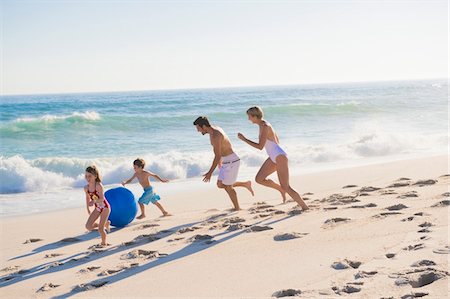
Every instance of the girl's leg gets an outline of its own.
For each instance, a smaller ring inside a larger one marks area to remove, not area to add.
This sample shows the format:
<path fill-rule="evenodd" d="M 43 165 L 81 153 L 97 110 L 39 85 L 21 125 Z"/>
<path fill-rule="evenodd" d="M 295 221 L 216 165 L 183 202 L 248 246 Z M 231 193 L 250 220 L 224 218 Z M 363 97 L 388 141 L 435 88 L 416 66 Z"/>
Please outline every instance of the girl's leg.
<path fill-rule="evenodd" d="M 140 214 L 137 218 L 136 216 L 137 219 L 142 219 L 146 217 L 145 212 L 145 208 L 144 204 L 139 202 L 139 206 L 141 211 L 141 216 Z"/>
<path fill-rule="evenodd" d="M 100 215 L 100 219 L 98 229 L 99 232 L 102 240 L 101 245 L 107 245 L 106 241 L 106 237 L 105 224 L 107 223 L 109 214 L 110 214 L 110 209 L 106 208 L 104 208 Z"/>
<path fill-rule="evenodd" d="M 94 210 L 90 215 L 85 225 L 85 227 L 88 231 L 92 231 L 93 230 L 97 227 L 98 227 L 98 224 L 96 223 L 95 222 L 100 215 L 100 214 L 97 209 L 94 209 Z"/>
<path fill-rule="evenodd" d="M 286 191 L 298 204 L 303 210 L 307 210 L 309 208 L 308 207 L 303 200 L 299 194 L 292 188 L 291 187 L 289 183 L 289 177 L 288 160 L 287 156 L 283 155 L 278 155 L 276 159 L 276 167 L 279 180 L 282 189 Z"/>
<path fill-rule="evenodd" d="M 165 210 L 159 202 L 154 202 L 154 206 L 155 204 L 160 210 L 163 214 L 163 216 L 171 216 L 171 214 L 170 214 L 166 211 Z"/>
<path fill-rule="evenodd" d="M 267 179 L 268 176 L 277 170 L 276 164 L 271 161 L 269 157 L 263 164 L 260 169 L 255 178 L 256 182 L 267 187 L 269 187 L 278 190 L 281 194 L 283 199 L 283 203 L 285 203 L 286 199 L 286 194 L 285 196 L 286 191 L 279 185 L 274 182 L 273 180 L 269 179 Z"/>

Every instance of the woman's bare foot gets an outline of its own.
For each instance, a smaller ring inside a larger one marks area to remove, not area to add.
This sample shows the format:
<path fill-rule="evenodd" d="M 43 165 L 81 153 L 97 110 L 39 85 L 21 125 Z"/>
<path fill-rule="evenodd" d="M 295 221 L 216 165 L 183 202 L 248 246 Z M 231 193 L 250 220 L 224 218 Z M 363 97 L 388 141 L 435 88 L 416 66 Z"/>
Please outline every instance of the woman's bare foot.
<path fill-rule="evenodd" d="M 98 247 L 103 248 L 109 246 L 111 246 L 111 244 L 107 243 L 100 243 L 98 246 Z"/>
<path fill-rule="evenodd" d="M 284 191 L 280 191 L 282 198 L 283 204 L 287 203 L 286 202 L 286 192 Z"/>
<path fill-rule="evenodd" d="M 163 217 L 171 216 L 173 215 L 167 212 L 163 212 Z"/>
<path fill-rule="evenodd" d="M 136 217 L 138 219 L 142 219 L 146 217 L 146 215 L 144 214 L 142 214 Z"/>
<path fill-rule="evenodd" d="M 252 188 L 252 182 L 250 181 L 245 182 L 245 185 L 244 185 L 247 190 L 253 195 L 251 196 L 254 196 L 254 192 Z"/>
<path fill-rule="evenodd" d="M 111 221 L 108 220 L 105 225 L 105 230 L 106 228 L 107 233 L 110 233 L 110 227 Z"/>

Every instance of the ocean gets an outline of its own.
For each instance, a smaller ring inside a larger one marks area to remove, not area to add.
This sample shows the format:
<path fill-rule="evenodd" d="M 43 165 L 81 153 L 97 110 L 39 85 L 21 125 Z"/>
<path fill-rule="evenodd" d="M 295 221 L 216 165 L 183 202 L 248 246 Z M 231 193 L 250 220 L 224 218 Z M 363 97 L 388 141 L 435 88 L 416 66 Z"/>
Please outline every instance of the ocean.
<path fill-rule="evenodd" d="M 231 139 L 234 149 L 242 160 L 240 177 L 244 179 L 253 178 L 259 167 L 267 157 L 266 153 L 250 147 L 237 138 L 238 131 L 256 141 L 258 137 L 258 127 L 249 122 L 245 112 L 249 107 L 257 105 L 263 108 L 266 118 L 277 131 L 282 146 L 288 154 L 292 173 L 296 174 L 321 170 L 448 153 L 448 84 L 446 79 L 435 80 L 356 83 L 184 90 L 6 96 L 0 96 L 0 217 L 31 213 L 84 205 L 84 169 L 91 164 L 98 165 L 107 188 L 115 186 L 132 175 L 132 161 L 138 157 L 146 159 L 148 169 L 171 180 L 162 190 L 188 188 L 201 182 L 201 175 L 207 171 L 213 158 L 209 138 L 198 133 L 192 123 L 200 115 L 207 115 L 213 124 L 222 127 Z"/>

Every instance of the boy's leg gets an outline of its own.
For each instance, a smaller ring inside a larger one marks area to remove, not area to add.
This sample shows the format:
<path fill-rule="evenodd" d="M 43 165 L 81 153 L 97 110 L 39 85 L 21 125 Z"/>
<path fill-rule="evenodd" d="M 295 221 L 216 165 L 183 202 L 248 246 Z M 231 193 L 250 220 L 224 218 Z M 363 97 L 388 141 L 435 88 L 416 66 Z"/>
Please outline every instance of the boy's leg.
<path fill-rule="evenodd" d="M 145 212 L 145 208 L 144 204 L 139 202 L 140 209 L 141 211 L 141 215 L 138 216 L 137 219 L 142 219 L 146 217 Z"/>
<path fill-rule="evenodd" d="M 171 216 L 171 214 L 170 214 L 166 211 L 165 210 L 160 203 L 156 201 L 155 203 L 154 201 L 154 205 L 158 207 L 165 217 L 166 216 Z"/>

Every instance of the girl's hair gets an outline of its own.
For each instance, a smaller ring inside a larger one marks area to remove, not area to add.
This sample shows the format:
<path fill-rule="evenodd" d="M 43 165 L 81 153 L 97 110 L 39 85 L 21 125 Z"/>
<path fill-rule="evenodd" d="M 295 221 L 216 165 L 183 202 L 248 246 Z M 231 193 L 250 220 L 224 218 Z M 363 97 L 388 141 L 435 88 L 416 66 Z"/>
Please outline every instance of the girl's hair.
<path fill-rule="evenodd" d="M 263 117 L 263 111 L 260 107 L 256 106 L 255 106 L 253 107 L 252 107 L 247 110 L 247 114 L 259 118 L 257 119 L 262 119 Z"/>
<path fill-rule="evenodd" d="M 96 166 L 94 165 L 90 165 L 92 166 L 88 166 L 85 171 L 95 176 L 96 178 L 96 182 L 101 182 L 101 179 L 100 174 Z"/>

